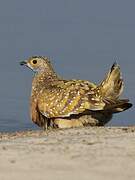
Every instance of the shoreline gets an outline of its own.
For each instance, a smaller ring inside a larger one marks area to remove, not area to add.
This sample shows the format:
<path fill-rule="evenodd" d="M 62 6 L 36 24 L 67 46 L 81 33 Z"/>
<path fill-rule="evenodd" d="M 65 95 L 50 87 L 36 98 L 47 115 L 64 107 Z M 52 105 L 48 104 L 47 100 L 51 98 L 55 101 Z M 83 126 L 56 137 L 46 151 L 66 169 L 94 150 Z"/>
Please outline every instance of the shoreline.
<path fill-rule="evenodd" d="M 0 133 L 0 179 L 13 180 L 11 179 L 18 180 L 31 179 L 35 180 L 40 179 L 40 180 L 45 179 L 62 179 L 66 180 L 70 179 L 79 180 L 91 179 L 96 180 L 98 179 L 103 180 L 111 180 L 115 179 L 121 180 L 134 179 L 135 175 L 134 166 L 135 168 L 135 125 L 130 127 L 88 127 L 69 129 L 61 129 L 51 130 L 47 132 L 40 130 L 34 130 L 22 131 L 10 133 Z"/>

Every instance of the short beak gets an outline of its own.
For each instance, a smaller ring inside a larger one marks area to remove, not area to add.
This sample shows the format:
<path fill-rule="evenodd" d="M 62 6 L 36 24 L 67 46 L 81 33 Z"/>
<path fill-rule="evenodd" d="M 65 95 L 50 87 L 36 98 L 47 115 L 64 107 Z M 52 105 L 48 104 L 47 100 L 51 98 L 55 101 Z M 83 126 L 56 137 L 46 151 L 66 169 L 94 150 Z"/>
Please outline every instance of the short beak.
<path fill-rule="evenodd" d="M 20 65 L 27 65 L 27 62 L 26 61 L 22 61 L 21 60 Z"/>

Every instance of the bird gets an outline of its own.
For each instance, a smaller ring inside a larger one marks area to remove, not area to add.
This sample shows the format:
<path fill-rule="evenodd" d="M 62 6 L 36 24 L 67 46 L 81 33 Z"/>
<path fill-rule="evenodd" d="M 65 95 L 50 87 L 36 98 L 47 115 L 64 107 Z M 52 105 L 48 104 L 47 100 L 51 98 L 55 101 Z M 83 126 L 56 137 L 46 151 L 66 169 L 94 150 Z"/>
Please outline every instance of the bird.
<path fill-rule="evenodd" d="M 121 73 L 120 66 L 115 62 L 103 80 L 98 84 L 96 84 L 87 80 L 73 79 L 64 79 L 59 76 L 55 71 L 49 58 L 45 56 L 33 56 L 25 60 L 20 62 L 20 65 L 26 66 L 34 72 L 34 76 L 32 81 L 32 85 L 30 101 L 30 116 L 33 122 L 39 126 L 46 130 L 50 127 L 65 128 L 78 127 L 88 125 L 103 125 L 111 119 L 113 114 L 129 109 L 133 105 L 129 101 L 129 99 L 121 99 L 120 96 L 122 94 L 124 85 Z"/>

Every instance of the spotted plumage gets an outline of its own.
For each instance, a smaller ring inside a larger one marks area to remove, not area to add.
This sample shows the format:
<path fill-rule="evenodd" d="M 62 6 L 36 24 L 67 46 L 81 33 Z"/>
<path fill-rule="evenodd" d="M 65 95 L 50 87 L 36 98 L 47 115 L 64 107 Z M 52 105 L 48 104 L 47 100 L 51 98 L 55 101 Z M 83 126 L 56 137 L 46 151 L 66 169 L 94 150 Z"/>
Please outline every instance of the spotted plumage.
<path fill-rule="evenodd" d="M 30 109 L 32 121 L 41 127 L 44 126 L 48 127 L 50 125 L 50 121 L 54 123 L 56 119 L 61 118 L 61 119 L 70 118 L 73 114 L 79 116 L 87 111 L 93 111 L 97 113 L 101 112 L 117 112 L 122 111 L 128 109 L 131 105 L 127 99 L 122 100 L 118 99 L 122 92 L 123 88 L 123 80 L 122 80 L 119 66 L 115 62 L 111 69 L 105 78 L 98 86 L 88 81 L 84 80 L 65 80 L 59 77 L 55 72 L 48 58 L 40 56 L 31 57 L 26 61 L 21 62 L 21 65 L 25 65 L 34 71 L 35 73 L 32 84 L 31 101 Z"/>

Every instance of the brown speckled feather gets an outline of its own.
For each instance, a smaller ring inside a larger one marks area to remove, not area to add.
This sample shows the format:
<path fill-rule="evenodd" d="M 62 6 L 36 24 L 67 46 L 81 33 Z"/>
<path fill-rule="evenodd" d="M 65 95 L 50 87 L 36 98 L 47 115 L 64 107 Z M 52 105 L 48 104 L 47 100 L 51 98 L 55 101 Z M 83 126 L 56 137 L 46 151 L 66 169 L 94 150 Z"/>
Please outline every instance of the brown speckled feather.
<path fill-rule="evenodd" d="M 58 82 L 53 85 L 53 83 L 50 87 L 46 87 L 42 89 L 41 93 L 39 93 L 38 98 L 38 105 L 40 112 L 44 115 L 49 118 L 60 117 L 66 117 L 71 115 L 72 114 L 78 114 L 86 110 L 86 109 L 90 109 L 89 97 L 90 96 L 86 94 L 95 87 L 95 85 L 86 81 L 79 81 L 75 80 L 65 81 L 60 80 L 62 81 L 56 81 Z"/>

